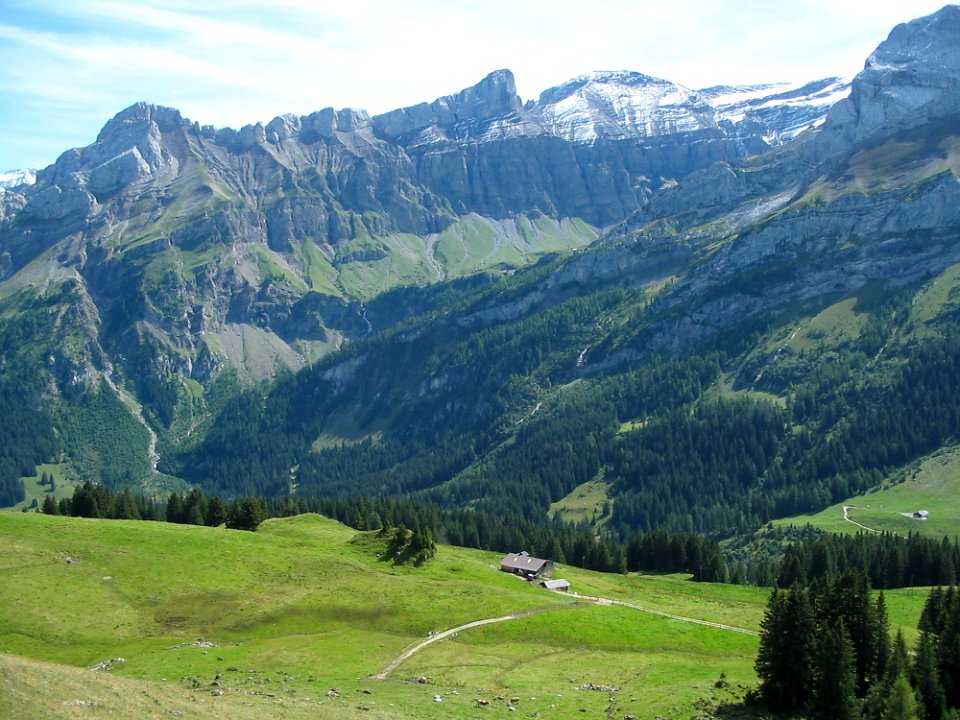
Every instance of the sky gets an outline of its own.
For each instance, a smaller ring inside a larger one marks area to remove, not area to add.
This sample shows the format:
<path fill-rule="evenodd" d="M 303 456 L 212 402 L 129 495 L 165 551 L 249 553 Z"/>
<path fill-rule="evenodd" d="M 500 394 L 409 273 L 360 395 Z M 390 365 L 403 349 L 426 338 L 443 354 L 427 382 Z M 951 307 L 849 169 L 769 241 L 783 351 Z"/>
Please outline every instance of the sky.
<path fill-rule="evenodd" d="M 237 0 L 0 0 L 0 170 L 45 167 L 70 148 L 90 145 L 108 119 L 138 100 L 173 107 L 200 124 L 237 128 L 286 113 L 303 115 L 328 107 L 358 107 L 375 114 L 448 95 L 472 85 L 497 68 L 512 69 L 522 99 L 536 99 L 543 90 L 595 70 L 634 70 L 696 88 L 720 84 L 749 84 L 853 76 L 895 25 L 939 10 L 944 0 L 884 0 L 737 0 L 438 0 L 272 0 L 268 3 Z"/>

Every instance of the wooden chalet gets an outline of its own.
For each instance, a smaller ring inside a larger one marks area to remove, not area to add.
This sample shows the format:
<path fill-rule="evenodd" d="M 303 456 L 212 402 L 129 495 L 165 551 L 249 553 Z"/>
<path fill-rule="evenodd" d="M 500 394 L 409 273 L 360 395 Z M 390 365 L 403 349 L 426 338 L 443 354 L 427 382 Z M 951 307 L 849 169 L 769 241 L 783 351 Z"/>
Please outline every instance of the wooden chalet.
<path fill-rule="evenodd" d="M 539 577 L 552 571 L 554 566 L 552 561 L 543 559 L 536 558 L 525 552 L 506 555 L 503 559 L 500 566 L 501 571 L 506 572 L 530 579 Z"/>

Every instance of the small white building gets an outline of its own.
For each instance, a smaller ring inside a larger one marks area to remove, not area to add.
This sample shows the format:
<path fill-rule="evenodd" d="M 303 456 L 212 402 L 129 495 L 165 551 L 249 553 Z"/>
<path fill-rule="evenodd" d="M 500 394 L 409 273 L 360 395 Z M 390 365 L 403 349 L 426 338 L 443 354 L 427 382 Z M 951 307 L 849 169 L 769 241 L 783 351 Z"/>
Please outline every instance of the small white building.
<path fill-rule="evenodd" d="M 548 590 L 565 592 L 569 590 L 571 586 L 570 582 L 565 579 L 553 579 L 549 580 L 541 581 L 541 586 Z"/>
<path fill-rule="evenodd" d="M 927 520 L 929 517 L 929 512 L 926 510 L 919 510 L 913 513 L 913 518 L 916 519 Z"/>

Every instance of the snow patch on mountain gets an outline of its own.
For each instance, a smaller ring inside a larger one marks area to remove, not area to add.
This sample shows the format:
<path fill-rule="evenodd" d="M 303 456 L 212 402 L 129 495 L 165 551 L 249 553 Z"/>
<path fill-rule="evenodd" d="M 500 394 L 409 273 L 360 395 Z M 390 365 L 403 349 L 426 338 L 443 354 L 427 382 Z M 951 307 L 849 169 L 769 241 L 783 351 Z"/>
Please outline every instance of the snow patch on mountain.
<path fill-rule="evenodd" d="M 633 137 L 650 137 L 694 132 L 714 126 L 711 109 L 693 90 L 674 83 L 634 72 L 598 72 L 581 76 L 542 93 L 532 112 L 548 133 L 573 142 L 592 142 L 599 139 Z"/>
<path fill-rule="evenodd" d="M 529 104 L 525 108 L 546 134 L 557 136 L 572 142 L 589 143 L 604 139 L 643 138 L 690 133 L 713 129 L 761 134 L 770 144 L 778 144 L 791 139 L 810 127 L 820 124 L 831 106 L 849 95 L 850 82 L 836 77 L 807 83 L 782 83 L 747 86 L 721 86 L 699 90 L 694 90 L 672 82 L 634 72 L 598 72 L 579 77 L 543 92 L 537 102 Z"/>
<path fill-rule="evenodd" d="M 737 125 L 751 124 L 763 128 L 761 132 L 769 144 L 777 144 L 790 140 L 809 128 L 819 126 L 832 106 L 846 98 L 850 92 L 850 81 L 838 78 L 829 78 L 812 82 L 795 84 L 785 83 L 733 87 L 721 86 L 703 89 L 700 93 L 714 109 L 718 123 L 728 122 Z"/>
<path fill-rule="evenodd" d="M 22 169 L 20 170 L 11 170 L 6 172 L 0 173 L 0 188 L 7 188 L 11 189 L 19 187 L 32 185 L 36 183 L 36 174 L 34 170 L 30 169 Z"/>

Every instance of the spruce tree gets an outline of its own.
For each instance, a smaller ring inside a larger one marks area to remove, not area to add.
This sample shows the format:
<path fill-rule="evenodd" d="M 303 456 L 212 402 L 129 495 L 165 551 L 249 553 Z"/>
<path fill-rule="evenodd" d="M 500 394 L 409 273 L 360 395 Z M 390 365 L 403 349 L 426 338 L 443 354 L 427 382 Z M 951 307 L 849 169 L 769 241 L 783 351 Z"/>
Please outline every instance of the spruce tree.
<path fill-rule="evenodd" d="M 42 513 L 50 515 L 58 515 L 60 514 L 58 505 L 53 496 L 49 494 L 45 496 L 42 508 Z"/>
<path fill-rule="evenodd" d="M 856 673 L 853 647 L 846 630 L 841 623 L 831 623 L 821 630 L 816 646 L 815 669 L 810 709 L 813 720 L 858 720 L 860 716 L 860 709 L 856 694 Z"/>
<path fill-rule="evenodd" d="M 946 701 L 937 663 L 936 644 L 934 636 L 928 632 L 921 632 L 915 652 L 915 659 L 911 672 L 911 681 L 917 692 L 923 715 L 926 720 L 941 720 L 946 706 Z"/>
<path fill-rule="evenodd" d="M 181 497 L 178 493 L 174 492 L 170 496 L 167 503 L 165 517 L 167 522 L 174 523 L 183 523 L 183 501 Z"/>
<path fill-rule="evenodd" d="M 262 502 L 256 498 L 249 497 L 236 500 L 231 504 L 226 521 L 226 526 L 231 529 L 255 531 L 266 516 L 266 510 Z"/>
<path fill-rule="evenodd" d="M 900 674 L 893 683 L 880 720 L 920 720 L 918 713 L 918 704 L 914 691 L 905 674 Z"/>
<path fill-rule="evenodd" d="M 871 686 L 864 700 L 862 708 L 862 715 L 864 720 L 882 720 L 895 681 L 901 676 L 907 676 L 910 666 L 906 646 L 902 633 L 898 631 L 889 656 L 885 672 L 881 678 Z"/>
<path fill-rule="evenodd" d="M 815 631 L 811 607 L 805 591 L 798 587 L 788 591 L 774 590 L 770 597 L 761 626 L 760 648 L 755 666 L 757 674 L 761 681 L 760 692 L 763 699 L 771 708 L 782 710 L 800 709 L 809 701 L 813 678 L 813 668 L 812 661 Z"/>
<path fill-rule="evenodd" d="M 867 683 L 868 687 L 878 682 L 886 676 L 890 653 L 889 630 L 889 623 L 884 594 L 880 591 L 869 615 L 870 628 L 869 633 Z M 903 652 L 903 661 L 906 657 L 906 650 L 902 636 L 898 631 L 900 648 Z M 907 672 L 907 668 L 903 666 L 902 671 Z M 897 672 L 902 670 L 898 667 Z"/>
<path fill-rule="evenodd" d="M 214 527 L 221 525 L 226 521 L 227 513 L 227 509 L 220 497 L 214 496 L 209 500 L 205 520 L 206 525 Z"/>
<path fill-rule="evenodd" d="M 116 519 L 141 519 L 140 511 L 129 489 L 126 489 L 115 497 L 113 510 L 110 516 Z"/>

